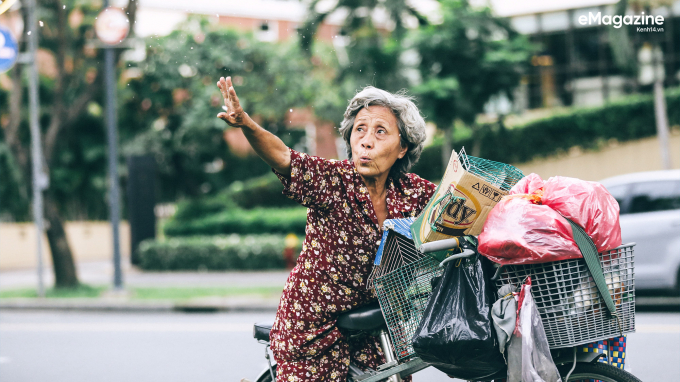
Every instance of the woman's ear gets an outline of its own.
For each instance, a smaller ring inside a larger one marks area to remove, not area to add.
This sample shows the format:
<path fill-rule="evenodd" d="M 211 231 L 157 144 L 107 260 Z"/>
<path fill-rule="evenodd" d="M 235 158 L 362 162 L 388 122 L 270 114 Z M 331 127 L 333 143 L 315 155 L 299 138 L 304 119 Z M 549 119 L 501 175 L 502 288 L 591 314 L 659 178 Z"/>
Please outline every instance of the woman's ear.
<path fill-rule="evenodd" d="M 401 148 L 398 157 L 398 159 L 402 159 L 406 154 L 408 150 L 408 145 L 404 146 L 399 145 L 401 146 Z"/>

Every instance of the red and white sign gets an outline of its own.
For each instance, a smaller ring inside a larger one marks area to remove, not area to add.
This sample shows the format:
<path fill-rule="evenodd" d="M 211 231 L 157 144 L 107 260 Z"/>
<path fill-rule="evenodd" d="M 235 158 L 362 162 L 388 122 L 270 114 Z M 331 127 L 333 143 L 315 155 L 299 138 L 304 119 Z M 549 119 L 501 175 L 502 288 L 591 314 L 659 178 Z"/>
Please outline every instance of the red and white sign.
<path fill-rule="evenodd" d="M 108 7 L 101 12 L 98 16 L 95 25 L 95 31 L 98 37 L 104 44 L 111 45 L 116 45 L 122 42 L 128 35 L 130 28 L 130 24 L 128 19 L 124 13 L 120 9 L 112 7 Z"/>

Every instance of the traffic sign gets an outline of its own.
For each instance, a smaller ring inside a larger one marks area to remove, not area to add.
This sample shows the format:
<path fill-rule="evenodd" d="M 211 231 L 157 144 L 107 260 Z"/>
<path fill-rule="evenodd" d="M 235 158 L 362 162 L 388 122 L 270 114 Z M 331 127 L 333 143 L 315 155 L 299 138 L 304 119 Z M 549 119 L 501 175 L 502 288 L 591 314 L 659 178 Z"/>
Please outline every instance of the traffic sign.
<path fill-rule="evenodd" d="M 18 47 L 17 43 L 15 39 L 12 35 L 9 29 L 4 27 L 0 26 L 0 73 L 3 73 L 7 71 L 12 68 L 16 61 L 18 56 Z"/>
<path fill-rule="evenodd" d="M 122 42 L 128 35 L 130 28 L 129 20 L 119 8 L 109 7 L 100 12 L 95 23 L 95 31 L 99 39 L 105 44 L 113 46 Z"/>

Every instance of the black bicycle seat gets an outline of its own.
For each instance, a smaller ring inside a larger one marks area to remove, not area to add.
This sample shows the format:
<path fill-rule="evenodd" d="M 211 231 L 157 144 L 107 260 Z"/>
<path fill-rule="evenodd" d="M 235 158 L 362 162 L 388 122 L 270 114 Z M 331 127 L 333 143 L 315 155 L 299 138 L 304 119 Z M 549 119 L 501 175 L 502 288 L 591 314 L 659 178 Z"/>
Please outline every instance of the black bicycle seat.
<path fill-rule="evenodd" d="M 263 341 L 269 342 L 269 337 L 271 329 L 273 325 L 273 322 L 268 322 L 264 323 L 254 323 L 253 334 L 254 338 L 258 340 Z"/>
<path fill-rule="evenodd" d="M 378 303 L 376 302 L 347 312 L 340 315 L 337 322 L 338 328 L 354 331 L 366 331 L 376 329 L 386 324 Z M 264 323 L 255 323 L 253 329 L 253 337 L 258 340 L 262 341 L 269 342 L 269 335 L 274 322 L 266 322 Z"/>
<path fill-rule="evenodd" d="M 381 310 L 379 304 L 376 302 L 353 310 L 346 313 L 341 314 L 338 319 L 337 322 L 338 327 L 342 329 L 351 330 L 355 331 L 360 330 L 364 331 L 376 329 L 386 324 Z"/>

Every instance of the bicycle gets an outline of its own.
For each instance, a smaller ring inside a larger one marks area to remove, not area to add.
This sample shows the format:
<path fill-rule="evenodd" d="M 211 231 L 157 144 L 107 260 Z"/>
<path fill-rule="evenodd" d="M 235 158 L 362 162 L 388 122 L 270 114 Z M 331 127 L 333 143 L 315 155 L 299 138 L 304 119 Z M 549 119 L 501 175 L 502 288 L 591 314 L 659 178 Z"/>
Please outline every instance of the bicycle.
<path fill-rule="evenodd" d="M 398 362 L 396 353 L 391 341 L 386 320 L 380 307 L 377 302 L 345 313 L 339 316 L 337 323 L 338 327 L 349 336 L 360 335 L 370 335 L 378 337 L 387 362 L 374 370 L 362 371 L 356 364 L 350 363 L 348 381 L 355 382 L 375 382 L 386 379 L 390 382 L 401 382 L 401 378 L 411 375 L 430 366 L 415 355 L 404 362 Z M 615 382 L 641 382 L 636 376 L 616 367 L 599 361 L 606 354 L 598 353 L 588 353 L 576 351 L 579 345 L 574 346 L 551 349 L 551 356 L 560 373 L 563 382 L 592 381 Z M 272 364 L 269 352 L 269 333 L 272 327 L 272 323 L 255 323 L 254 328 L 254 338 L 265 345 L 265 354 L 269 367 L 261 372 L 255 382 L 275 382 L 276 365 Z M 423 253 L 458 247 L 458 241 L 443 241 L 433 243 L 429 248 L 421 248 Z M 453 260 L 471 256 L 476 253 L 470 249 L 465 249 L 462 253 L 450 256 L 442 263 Z M 507 370 L 503 369 L 486 380 L 499 380 L 507 377 Z M 493 277 L 498 277 L 499 272 Z"/>

